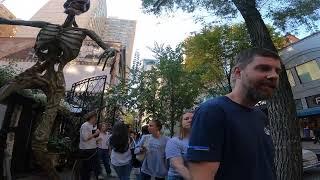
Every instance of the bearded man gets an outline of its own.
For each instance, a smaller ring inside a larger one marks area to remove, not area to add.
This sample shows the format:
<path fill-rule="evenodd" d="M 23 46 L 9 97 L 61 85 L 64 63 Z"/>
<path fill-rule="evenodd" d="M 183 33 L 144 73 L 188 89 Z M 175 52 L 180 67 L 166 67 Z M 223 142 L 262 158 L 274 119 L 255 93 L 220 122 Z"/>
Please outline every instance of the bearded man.
<path fill-rule="evenodd" d="M 232 70 L 232 77 L 231 79 L 234 84 L 232 92 L 224 96 L 215 98 L 203 103 L 197 110 L 194 115 L 192 129 L 187 156 L 190 172 L 194 180 L 275 180 L 274 155 L 274 149 L 270 134 L 266 127 L 267 117 L 259 108 L 255 106 L 259 101 L 266 100 L 272 96 L 278 85 L 281 68 L 280 57 L 275 53 L 265 49 L 253 48 L 242 52 L 235 58 L 235 65 Z"/>

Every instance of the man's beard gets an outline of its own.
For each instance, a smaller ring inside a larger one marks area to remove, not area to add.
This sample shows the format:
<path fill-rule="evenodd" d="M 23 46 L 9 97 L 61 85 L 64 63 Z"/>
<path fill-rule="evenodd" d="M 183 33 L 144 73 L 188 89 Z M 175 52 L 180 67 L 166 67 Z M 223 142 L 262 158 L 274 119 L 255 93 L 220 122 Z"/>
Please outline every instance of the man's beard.
<path fill-rule="evenodd" d="M 265 94 L 254 88 L 250 87 L 247 89 L 246 98 L 249 100 L 254 102 L 258 102 L 263 100 L 267 100 L 267 99 L 271 98 L 272 95 L 268 94 Z"/>

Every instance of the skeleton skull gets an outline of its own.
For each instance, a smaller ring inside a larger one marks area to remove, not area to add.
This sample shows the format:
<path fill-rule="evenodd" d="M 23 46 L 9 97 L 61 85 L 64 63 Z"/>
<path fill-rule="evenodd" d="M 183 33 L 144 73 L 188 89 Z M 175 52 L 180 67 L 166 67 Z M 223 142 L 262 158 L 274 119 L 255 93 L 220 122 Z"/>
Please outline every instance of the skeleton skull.
<path fill-rule="evenodd" d="M 79 15 L 87 11 L 90 7 L 90 0 L 67 0 L 64 4 L 65 12 L 66 14 L 75 15 Z"/>

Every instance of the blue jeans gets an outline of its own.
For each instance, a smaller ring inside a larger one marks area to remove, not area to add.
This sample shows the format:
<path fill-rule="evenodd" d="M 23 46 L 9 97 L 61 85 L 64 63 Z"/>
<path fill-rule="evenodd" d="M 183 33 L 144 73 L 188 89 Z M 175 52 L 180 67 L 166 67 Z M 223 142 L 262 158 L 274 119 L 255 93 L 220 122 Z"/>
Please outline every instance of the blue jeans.
<path fill-rule="evenodd" d="M 118 166 L 113 165 L 114 168 L 120 180 L 130 180 L 131 166 L 131 164 L 126 164 L 128 165 Z"/>
<path fill-rule="evenodd" d="M 167 180 L 182 180 L 184 179 L 180 176 L 168 176 Z"/>
<path fill-rule="evenodd" d="M 141 180 L 141 174 L 136 174 L 136 180 Z"/>
<path fill-rule="evenodd" d="M 102 149 L 98 148 L 98 151 L 99 159 L 102 160 L 103 163 L 107 174 L 110 174 L 111 172 L 109 161 L 109 156 L 108 149 Z"/>

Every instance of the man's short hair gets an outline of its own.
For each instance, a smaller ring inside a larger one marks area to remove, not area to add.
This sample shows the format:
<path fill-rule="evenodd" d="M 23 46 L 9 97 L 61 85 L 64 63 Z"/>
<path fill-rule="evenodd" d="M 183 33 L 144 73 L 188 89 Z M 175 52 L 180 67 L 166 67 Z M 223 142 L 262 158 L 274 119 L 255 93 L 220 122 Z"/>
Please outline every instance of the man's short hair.
<path fill-rule="evenodd" d="M 97 112 L 95 111 L 90 111 L 92 112 L 88 112 L 84 117 L 86 121 L 88 121 L 93 117 L 97 117 Z"/>
<path fill-rule="evenodd" d="M 279 55 L 276 53 L 267 49 L 261 48 L 250 48 L 243 51 L 242 51 L 236 56 L 234 64 L 242 69 L 246 67 L 247 65 L 251 63 L 256 56 L 273 58 L 276 59 L 280 60 L 281 59 Z"/>

